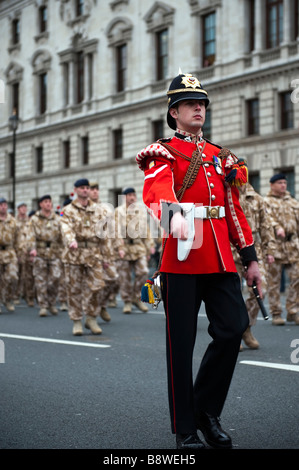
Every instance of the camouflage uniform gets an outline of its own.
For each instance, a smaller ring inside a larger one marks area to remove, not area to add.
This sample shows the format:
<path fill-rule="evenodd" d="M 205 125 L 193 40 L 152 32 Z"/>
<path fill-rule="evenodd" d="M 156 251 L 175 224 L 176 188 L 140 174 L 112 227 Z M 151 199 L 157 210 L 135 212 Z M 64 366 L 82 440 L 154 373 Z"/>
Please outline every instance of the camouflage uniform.
<path fill-rule="evenodd" d="M 49 217 L 45 217 L 41 211 L 37 211 L 36 214 L 31 217 L 28 228 L 28 243 L 29 251 L 36 250 L 37 254 L 33 262 L 33 272 L 38 303 L 41 310 L 39 315 L 46 316 L 46 309 L 49 309 L 52 314 L 57 314 L 56 303 L 58 290 L 61 274 L 61 264 L 60 253 L 62 242 L 62 236 L 59 216 L 52 211 Z"/>
<path fill-rule="evenodd" d="M 84 312 L 86 316 L 96 318 L 100 313 L 100 306 L 98 303 L 98 292 L 105 287 L 104 275 L 102 263 L 103 261 L 103 254 L 107 245 L 107 239 L 98 236 L 97 225 L 104 217 L 104 212 L 100 205 L 94 204 L 89 199 L 88 204 L 85 208 L 75 199 L 72 203 L 66 206 L 61 221 L 65 248 L 63 249 L 62 259 L 65 269 L 67 288 L 69 316 L 71 320 L 76 321 L 81 320 Z M 73 241 L 77 241 L 78 245 L 78 249 L 72 250 L 68 247 Z"/>
<path fill-rule="evenodd" d="M 277 318 L 282 316 L 282 306 L 280 300 L 280 289 L 282 269 L 284 266 L 288 274 L 290 282 L 286 298 L 287 320 L 299 322 L 298 312 L 299 294 L 299 203 L 296 199 L 292 198 L 288 190 L 283 197 L 279 197 L 273 194 L 271 190 L 264 199 L 267 209 L 270 213 L 275 234 L 280 227 L 284 229 L 286 234 L 285 239 L 276 237 L 275 262 L 269 266 L 268 273 L 268 286 L 270 310 L 272 315 Z"/>
<path fill-rule="evenodd" d="M 26 298 L 25 284 L 26 280 L 26 264 L 27 262 L 26 257 L 22 249 L 21 250 L 22 242 L 23 238 L 26 231 L 26 224 L 29 218 L 19 218 L 17 215 L 16 219 L 18 243 L 17 241 L 17 250 L 16 252 L 18 260 L 18 283 L 17 290 L 15 296 L 15 304 L 20 298 Z"/>
<path fill-rule="evenodd" d="M 267 292 L 267 272 L 269 265 L 265 263 L 268 255 L 274 256 L 275 250 L 275 241 L 273 228 L 271 224 L 271 219 L 266 208 L 263 197 L 259 195 L 248 182 L 244 192 L 240 192 L 240 196 L 239 200 L 242 208 L 253 234 L 254 242 L 258 260 L 258 264 L 262 280 L 262 290 L 264 298 Z M 258 343 L 250 332 L 250 327 L 254 325 L 260 309 L 252 289 L 249 289 L 246 301 L 246 306 L 248 311 L 250 322 L 250 326 L 243 335 L 243 339 L 248 346 L 252 348 L 258 348 Z M 238 273 L 242 282 L 245 272 L 237 251 L 234 247 L 232 247 L 233 255 Z"/>
<path fill-rule="evenodd" d="M 23 226 L 22 224 L 22 230 L 18 234 L 18 257 L 23 261 L 24 265 L 24 298 L 29 306 L 32 307 L 34 306 L 34 301 L 36 296 L 35 293 L 33 270 L 33 260 L 30 256 L 29 251 L 28 238 L 29 222 L 28 218 Z"/>
<path fill-rule="evenodd" d="M 5 220 L 0 219 L 0 281 L 2 302 L 4 303 L 9 311 L 13 311 L 14 307 L 12 303 L 17 286 L 18 278 L 18 264 L 16 252 L 17 246 L 17 231 L 16 220 L 9 213 L 5 219 Z"/>
<path fill-rule="evenodd" d="M 128 207 L 124 204 L 117 207 L 115 211 L 116 231 L 117 238 L 123 240 L 123 249 L 125 253 L 123 258 L 118 257 L 117 263 L 119 275 L 119 284 L 121 297 L 125 304 L 124 313 L 130 313 L 131 309 L 130 304 L 134 303 L 141 311 L 146 311 L 149 309 L 140 301 L 141 289 L 148 275 L 148 259 L 151 253 L 151 248 L 155 246 L 149 230 L 146 214 L 138 204 L 133 204 Z M 134 270 L 134 280 L 132 283 L 132 270 Z"/>
<path fill-rule="evenodd" d="M 102 264 L 103 268 L 103 278 L 105 282 L 105 289 L 102 289 L 99 293 L 98 303 L 100 308 L 100 316 L 106 321 L 110 321 L 110 317 L 106 309 L 107 303 L 110 297 L 116 295 L 119 288 L 118 279 L 119 277 L 116 263 L 115 248 L 123 244 L 117 238 L 108 236 L 107 243 L 103 248 L 102 255 L 103 253 L 103 260 Z M 110 228 L 115 234 L 114 211 L 109 204 L 98 202 L 105 218 L 109 223 Z"/>

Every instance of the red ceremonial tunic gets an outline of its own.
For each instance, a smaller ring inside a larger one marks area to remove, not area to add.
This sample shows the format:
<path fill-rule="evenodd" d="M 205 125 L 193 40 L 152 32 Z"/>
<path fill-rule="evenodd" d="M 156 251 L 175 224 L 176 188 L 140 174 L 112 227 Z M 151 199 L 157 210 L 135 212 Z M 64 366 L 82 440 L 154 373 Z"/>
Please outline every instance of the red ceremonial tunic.
<path fill-rule="evenodd" d="M 202 164 L 191 187 L 186 190 L 180 202 L 190 202 L 196 205 L 213 206 L 225 206 L 225 217 L 217 219 L 195 219 L 195 241 L 186 260 L 180 262 L 177 257 L 177 239 L 171 235 L 167 236 L 160 272 L 165 272 L 187 274 L 197 274 L 237 272 L 231 251 L 230 242 L 240 250 L 253 245 L 252 233 L 239 203 L 239 192 L 236 186 L 228 184 L 225 180 L 225 176 L 228 172 L 225 165 L 229 166 L 227 160 L 218 158 L 220 147 L 207 141 L 202 154 Z M 161 220 L 162 202 L 179 204 L 176 193 L 181 187 L 190 162 L 185 156 L 191 158 L 192 154 L 197 148 L 201 151 L 204 141 L 196 143 L 186 139 L 177 133 L 172 139 L 166 141 L 167 151 L 163 146 L 163 142 L 153 144 L 139 153 L 136 159 L 145 176 L 143 192 L 143 200 L 148 209 L 155 218 Z M 194 248 L 196 242 L 198 247 Z M 182 156 L 177 152 L 182 152 Z M 197 232 L 202 229 L 202 233 Z"/>

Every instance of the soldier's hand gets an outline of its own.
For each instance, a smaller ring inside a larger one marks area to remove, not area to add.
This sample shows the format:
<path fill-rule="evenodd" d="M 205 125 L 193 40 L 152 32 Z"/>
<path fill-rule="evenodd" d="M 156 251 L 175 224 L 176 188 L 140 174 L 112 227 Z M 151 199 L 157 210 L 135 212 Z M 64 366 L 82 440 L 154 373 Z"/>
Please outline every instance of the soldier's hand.
<path fill-rule="evenodd" d="M 280 227 L 276 230 L 276 234 L 278 238 L 283 239 L 285 238 L 285 232 L 283 228 L 281 227 Z"/>
<path fill-rule="evenodd" d="M 173 237 L 185 240 L 188 238 L 188 224 L 186 220 L 180 212 L 176 212 L 173 216 L 170 223 L 170 232 L 173 236 Z"/>
<path fill-rule="evenodd" d="M 125 254 L 125 251 L 123 249 L 119 249 L 118 254 L 119 252 L 119 257 L 122 258 L 124 258 Z"/>
<path fill-rule="evenodd" d="M 32 260 L 35 256 L 36 258 L 37 252 L 34 248 L 33 251 L 32 249 L 29 253 L 31 259 L 32 257 Z"/>
<path fill-rule="evenodd" d="M 71 242 L 69 246 L 70 249 L 72 250 L 76 250 L 78 248 L 78 244 L 76 240 L 75 240 Z"/>
<path fill-rule="evenodd" d="M 272 264 L 275 260 L 274 256 L 272 255 L 267 255 L 266 259 L 268 264 Z"/>
<path fill-rule="evenodd" d="M 262 282 L 261 275 L 259 270 L 257 261 L 250 261 L 248 265 L 247 269 L 245 273 L 245 278 L 249 287 L 252 287 L 254 281 L 256 285 L 259 293 L 260 297 L 263 298 L 262 289 Z"/>

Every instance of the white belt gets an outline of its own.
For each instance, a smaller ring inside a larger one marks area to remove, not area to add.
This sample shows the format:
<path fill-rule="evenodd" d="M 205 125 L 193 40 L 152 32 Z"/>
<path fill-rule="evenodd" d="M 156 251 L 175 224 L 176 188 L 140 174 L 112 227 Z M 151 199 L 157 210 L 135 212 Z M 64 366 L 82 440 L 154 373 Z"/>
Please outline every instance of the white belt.
<path fill-rule="evenodd" d="M 204 219 L 221 218 L 225 217 L 225 207 L 221 206 L 196 206 L 192 203 L 180 203 L 180 205 L 184 211 L 184 215 L 187 221 L 188 225 L 188 240 L 177 239 L 177 255 L 179 261 L 183 261 L 187 258 L 192 247 L 195 235 L 195 229 L 194 220 L 195 218 Z"/>
<path fill-rule="evenodd" d="M 225 217 L 225 207 L 223 206 L 195 206 L 194 211 L 194 218 L 206 219 L 209 218 L 221 218 Z"/>

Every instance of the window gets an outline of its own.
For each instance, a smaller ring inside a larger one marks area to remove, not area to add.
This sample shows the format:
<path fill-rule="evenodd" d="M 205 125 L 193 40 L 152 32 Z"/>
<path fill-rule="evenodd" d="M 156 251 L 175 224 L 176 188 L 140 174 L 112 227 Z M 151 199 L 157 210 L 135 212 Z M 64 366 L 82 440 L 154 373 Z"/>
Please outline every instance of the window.
<path fill-rule="evenodd" d="M 205 122 L 203 128 L 203 134 L 204 138 L 211 139 L 211 109 L 209 108 L 207 109 L 206 110 L 206 115 Z"/>
<path fill-rule="evenodd" d="M 42 173 L 43 171 L 43 147 L 41 146 L 36 148 L 36 172 L 38 173 Z"/>
<path fill-rule="evenodd" d="M 84 55 L 82 51 L 81 51 L 76 54 L 76 74 L 77 86 L 76 99 L 76 103 L 78 104 L 82 102 L 84 98 Z"/>
<path fill-rule="evenodd" d="M 297 38 L 299 34 L 299 0 L 294 0 L 294 16 L 293 23 L 294 21 L 293 28 L 293 32 L 292 39 L 294 42 Z"/>
<path fill-rule="evenodd" d="M 266 0 L 266 32 L 267 36 L 266 41 L 267 48 L 271 48 L 276 47 L 282 42 L 283 38 L 283 0 Z"/>
<path fill-rule="evenodd" d="M 39 9 L 39 32 L 42 33 L 46 32 L 47 30 L 47 7 L 45 6 L 41 6 Z"/>
<path fill-rule="evenodd" d="M 20 41 L 20 20 L 18 19 L 14 19 L 12 22 L 12 44 L 15 45 L 19 43 Z"/>
<path fill-rule="evenodd" d="M 248 10 L 249 18 L 248 16 L 249 32 L 249 52 L 253 51 L 255 47 L 255 0 L 249 0 L 249 6 Z"/>
<path fill-rule="evenodd" d="M 65 106 L 69 104 L 69 63 L 64 63 L 63 66 L 63 94 L 64 104 Z"/>
<path fill-rule="evenodd" d="M 47 73 L 43 73 L 39 75 L 39 95 L 40 99 L 39 104 L 39 114 L 41 114 L 41 115 L 45 113 L 47 109 Z"/>
<path fill-rule="evenodd" d="M 116 49 L 116 68 L 117 78 L 116 76 L 117 82 L 117 92 L 121 92 L 125 90 L 126 86 L 127 64 L 127 46 L 125 43 L 124 45 L 118 46 Z"/>
<path fill-rule="evenodd" d="M 207 67 L 213 65 L 215 60 L 216 50 L 216 16 L 215 12 L 214 12 L 207 15 L 203 16 L 203 42 L 202 40 L 203 48 L 203 67 Z"/>
<path fill-rule="evenodd" d="M 162 80 L 166 79 L 167 75 L 168 67 L 168 30 L 164 30 L 156 33 L 156 80 Z"/>
<path fill-rule="evenodd" d="M 249 182 L 253 187 L 256 192 L 260 193 L 260 176 L 258 172 L 250 172 L 249 175 Z"/>
<path fill-rule="evenodd" d="M 113 131 L 113 139 L 114 155 L 114 159 L 121 159 L 123 155 L 123 140 L 122 129 L 117 129 Z"/>
<path fill-rule="evenodd" d="M 76 14 L 77 18 L 78 16 L 82 16 L 84 12 L 84 0 L 76 0 Z"/>
<path fill-rule="evenodd" d="M 15 83 L 13 84 L 12 85 L 12 112 L 15 111 L 18 116 L 19 112 L 19 83 Z"/>
<path fill-rule="evenodd" d="M 89 143 L 88 136 L 84 136 L 81 140 L 82 160 L 82 164 L 84 165 L 88 165 L 89 163 Z"/>
<path fill-rule="evenodd" d="M 152 126 L 153 136 L 153 140 L 155 141 L 163 137 L 163 131 L 164 127 L 163 124 L 163 120 L 156 120 L 158 121 L 153 121 Z"/>
<path fill-rule="evenodd" d="M 281 109 L 280 123 L 281 129 L 289 129 L 294 127 L 294 115 L 293 104 L 291 100 L 291 93 L 293 93 L 289 91 L 280 94 L 280 111 Z"/>
<path fill-rule="evenodd" d="M 63 167 L 65 168 L 69 168 L 70 166 L 70 141 L 68 140 L 63 142 Z"/>
<path fill-rule="evenodd" d="M 247 119 L 248 117 L 247 125 L 248 135 L 254 135 L 259 134 L 259 100 L 257 99 L 252 99 L 247 101 Z"/>

